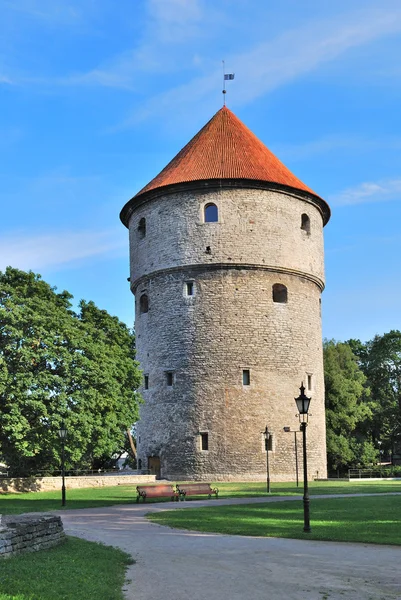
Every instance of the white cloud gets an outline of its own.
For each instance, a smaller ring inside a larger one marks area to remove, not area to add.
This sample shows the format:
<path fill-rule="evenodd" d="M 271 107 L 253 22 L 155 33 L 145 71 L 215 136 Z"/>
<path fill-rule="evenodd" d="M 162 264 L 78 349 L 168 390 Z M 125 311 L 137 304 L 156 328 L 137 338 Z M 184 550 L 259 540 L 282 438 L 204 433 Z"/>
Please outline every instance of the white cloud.
<path fill-rule="evenodd" d="M 329 196 L 328 203 L 334 206 L 341 206 L 397 200 L 401 200 L 401 179 L 395 179 L 393 180 L 385 180 L 377 182 L 366 182 L 362 183 L 357 186 L 348 188 L 336 194 Z"/>
<path fill-rule="evenodd" d="M 268 41 L 257 44 L 250 50 L 228 57 L 227 66 L 236 72 L 234 101 L 235 105 L 244 105 L 328 63 L 345 55 L 349 50 L 401 31 L 401 9 L 386 10 L 376 9 L 343 14 L 336 20 L 315 20 Z M 210 113 L 211 106 L 215 105 L 216 93 L 221 87 L 221 70 L 219 65 L 206 76 L 194 78 L 188 83 L 169 90 L 159 95 L 133 114 L 123 124 L 129 126 L 151 114 L 165 114 L 166 109 L 174 107 L 174 113 L 182 115 L 182 110 L 193 110 L 193 99 L 196 98 L 198 106 L 202 106 L 205 114 Z"/>
<path fill-rule="evenodd" d="M 0 74 L 0 84 L 4 84 L 11 85 L 13 84 L 13 80 L 8 76 L 4 74 Z"/>
<path fill-rule="evenodd" d="M 149 16 L 151 20 L 152 29 L 158 40 L 165 42 L 181 43 L 186 39 L 190 38 L 195 34 L 201 33 L 197 26 L 204 16 L 199 0 L 149 0 L 148 5 Z M 156 25 L 156 32 L 153 30 Z"/>
<path fill-rule="evenodd" d="M 65 26 L 75 21 L 79 17 L 80 13 L 79 9 L 71 2 L 66 2 L 63 0 L 3 0 L 3 9 L 18 13 L 21 16 L 32 18 L 41 22 L 54 25 L 57 24 Z"/>
<path fill-rule="evenodd" d="M 205 35 L 205 30 L 200 26 L 204 15 L 199 0 L 148 0 L 147 7 L 147 18 L 144 28 L 143 35 L 137 46 L 109 59 L 86 73 L 78 73 L 56 79 L 55 83 L 62 85 L 80 85 L 109 87 L 130 90 L 143 91 L 142 86 L 141 73 L 162 73 L 179 70 L 187 59 L 187 52 L 182 56 L 182 47 L 196 38 Z"/>
<path fill-rule="evenodd" d="M 344 134 L 337 134 L 328 136 L 300 144 L 278 144 L 272 147 L 273 152 L 278 155 L 282 159 L 295 161 L 308 159 L 312 157 L 340 150 L 352 152 L 368 152 L 382 150 L 401 150 L 401 137 L 391 136 L 372 139 Z"/>
<path fill-rule="evenodd" d="M 126 250 L 126 239 L 121 236 L 121 230 L 93 231 L 61 231 L 51 234 L 41 234 L 30 236 L 21 232 L 4 236 L 0 239 L 0 270 L 4 271 L 5 267 L 10 266 L 24 270 L 39 270 L 43 268 L 58 267 L 83 259 L 99 257 Z"/>

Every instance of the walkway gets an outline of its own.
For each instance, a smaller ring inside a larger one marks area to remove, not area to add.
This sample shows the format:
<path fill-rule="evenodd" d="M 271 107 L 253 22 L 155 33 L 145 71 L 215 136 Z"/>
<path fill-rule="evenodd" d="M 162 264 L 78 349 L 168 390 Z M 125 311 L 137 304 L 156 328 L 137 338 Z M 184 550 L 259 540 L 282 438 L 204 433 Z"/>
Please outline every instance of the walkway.
<path fill-rule="evenodd" d="M 207 500 L 182 503 L 123 505 L 104 508 L 67 511 L 61 514 L 67 534 L 119 547 L 132 555 L 137 562 L 129 568 L 127 575 L 128 581 L 125 591 L 127 600 L 361 600 L 401 600 L 401 547 L 235 536 L 208 534 L 172 529 L 151 523 L 145 517 L 145 513 L 173 508 L 187 508 L 206 505 L 245 504 L 272 501 L 289 501 L 288 497 L 274 497 L 269 499 L 261 498 Z"/>

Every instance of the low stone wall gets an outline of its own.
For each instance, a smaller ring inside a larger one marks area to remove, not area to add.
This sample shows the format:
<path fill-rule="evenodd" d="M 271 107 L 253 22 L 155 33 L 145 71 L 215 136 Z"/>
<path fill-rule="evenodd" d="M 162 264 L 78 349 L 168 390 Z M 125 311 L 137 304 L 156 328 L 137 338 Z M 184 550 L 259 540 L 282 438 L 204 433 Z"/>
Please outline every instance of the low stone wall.
<path fill-rule="evenodd" d="M 67 489 L 101 487 L 132 484 L 136 485 L 148 483 L 153 483 L 157 480 L 155 475 L 125 475 L 111 474 L 108 475 L 69 476 L 65 478 L 65 484 Z M 26 478 L 0 478 L 0 492 L 15 492 L 44 491 L 61 490 L 62 482 L 61 477 L 45 477 L 41 478 L 30 477 Z"/>
<path fill-rule="evenodd" d="M 7 558 L 20 553 L 36 551 L 49 548 L 59 544 L 64 541 L 65 535 L 62 522 L 60 517 L 48 514 L 30 514 L 2 516 L 0 527 L 0 558 Z"/>

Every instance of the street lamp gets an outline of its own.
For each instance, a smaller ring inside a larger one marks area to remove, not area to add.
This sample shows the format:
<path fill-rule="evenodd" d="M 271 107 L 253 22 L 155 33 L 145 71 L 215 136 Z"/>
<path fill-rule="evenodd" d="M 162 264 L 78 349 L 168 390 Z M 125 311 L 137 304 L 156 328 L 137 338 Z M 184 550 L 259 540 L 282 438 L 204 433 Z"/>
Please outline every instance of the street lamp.
<path fill-rule="evenodd" d="M 265 429 L 262 433 L 264 434 L 265 442 L 266 453 L 267 479 L 267 493 L 271 492 L 270 486 L 270 482 L 269 461 L 269 442 L 271 434 L 270 433 L 268 429 L 268 426 L 266 425 Z"/>
<path fill-rule="evenodd" d="M 62 486 L 62 506 L 65 506 L 66 502 L 65 476 L 65 441 L 67 437 L 68 432 L 66 427 L 64 421 L 61 422 L 60 428 L 58 432 L 61 443 L 62 454 L 61 459 L 61 464 Z"/>
<path fill-rule="evenodd" d="M 296 486 L 299 487 L 299 481 L 298 464 L 298 460 L 297 439 L 297 433 L 299 433 L 299 430 L 293 430 L 292 431 L 290 427 L 285 427 L 283 428 L 284 432 L 289 432 L 294 433 L 294 439 L 295 459 L 296 479 Z"/>
<path fill-rule="evenodd" d="M 378 441 L 377 443 L 379 447 L 380 467 L 379 465 L 380 471 L 380 475 L 382 478 L 382 441 Z"/>
<path fill-rule="evenodd" d="M 310 523 L 310 513 L 309 506 L 310 502 L 309 497 L 307 469 L 306 434 L 306 429 L 308 422 L 308 412 L 311 399 L 305 395 L 305 388 L 302 381 L 300 389 L 300 395 L 295 400 L 297 406 L 300 425 L 300 430 L 302 431 L 303 439 L 303 461 L 304 483 L 304 493 L 303 497 L 304 515 L 304 532 L 311 532 Z"/>

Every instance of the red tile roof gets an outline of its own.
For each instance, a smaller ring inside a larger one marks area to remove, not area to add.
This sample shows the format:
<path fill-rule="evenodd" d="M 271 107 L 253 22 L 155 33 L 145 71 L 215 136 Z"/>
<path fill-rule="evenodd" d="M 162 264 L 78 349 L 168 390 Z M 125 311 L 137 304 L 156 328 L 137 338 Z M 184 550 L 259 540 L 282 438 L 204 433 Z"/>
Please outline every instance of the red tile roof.
<path fill-rule="evenodd" d="M 266 147 L 227 107 L 222 107 L 212 118 L 156 177 L 136 194 L 136 197 L 149 191 L 173 184 L 203 180 L 218 179 L 248 179 L 274 183 L 284 185 L 316 195 L 313 191 L 303 183 L 273 154 Z"/>

